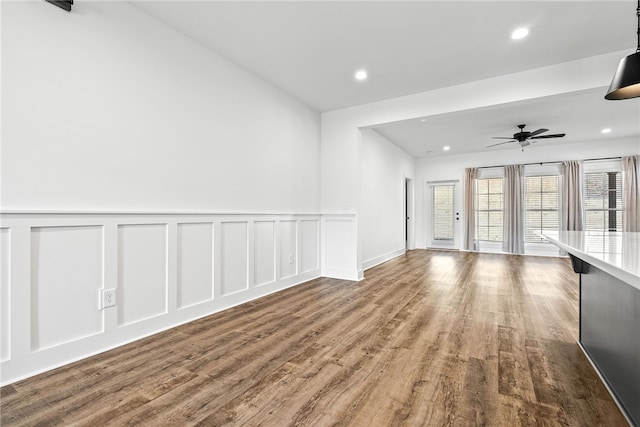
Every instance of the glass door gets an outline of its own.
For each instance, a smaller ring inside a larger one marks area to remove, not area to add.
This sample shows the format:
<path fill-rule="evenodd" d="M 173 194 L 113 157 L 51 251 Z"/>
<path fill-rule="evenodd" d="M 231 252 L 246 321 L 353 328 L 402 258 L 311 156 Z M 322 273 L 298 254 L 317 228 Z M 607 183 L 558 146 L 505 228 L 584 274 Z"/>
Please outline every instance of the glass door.
<path fill-rule="evenodd" d="M 430 192 L 429 221 L 429 247 L 438 248 L 457 249 L 457 229 L 458 215 L 455 204 L 456 196 L 455 192 L 456 188 L 455 182 L 445 182 L 441 183 L 429 183 Z"/>

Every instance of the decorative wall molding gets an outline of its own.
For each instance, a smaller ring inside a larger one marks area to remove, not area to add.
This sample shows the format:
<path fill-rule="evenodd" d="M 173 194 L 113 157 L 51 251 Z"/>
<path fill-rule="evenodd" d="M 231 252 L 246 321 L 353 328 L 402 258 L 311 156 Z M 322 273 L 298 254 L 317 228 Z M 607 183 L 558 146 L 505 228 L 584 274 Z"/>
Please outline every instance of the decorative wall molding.
<path fill-rule="evenodd" d="M 10 342 L 11 338 L 10 329 L 10 318 L 11 314 L 9 284 L 10 266 L 10 256 L 9 251 L 11 239 L 10 229 L 6 228 L 0 228 L 0 362 L 8 361 L 10 354 Z"/>
<path fill-rule="evenodd" d="M 44 212 L 18 213 L 0 214 L 0 300 L 2 337 L 0 343 L 0 383 L 4 385 L 110 349 L 318 277 L 321 273 L 321 241 L 333 248 L 345 246 L 355 252 L 355 215 L 346 216 L 338 223 L 350 232 L 347 236 L 338 235 L 331 220 L 328 234 L 322 231 L 323 216 L 319 214 L 265 214 Z M 116 306 L 102 308 L 100 296 L 103 289 L 116 289 Z M 356 270 L 353 254 L 348 254 L 349 262 L 338 265 L 350 278 Z M 344 252 L 329 257 L 334 261 Z"/>
<path fill-rule="evenodd" d="M 75 227 L 63 226 L 61 227 L 32 227 L 31 232 L 31 283 L 29 289 L 30 299 L 31 351 L 40 351 L 104 332 L 103 320 L 98 305 L 98 296 L 103 284 L 103 264 L 104 232 L 102 226 L 81 226 Z M 68 304 L 73 304 L 74 310 L 69 309 Z M 64 251 L 59 250 L 64 247 Z"/>
<path fill-rule="evenodd" d="M 364 276 L 361 264 L 359 258 L 357 228 L 357 218 L 356 214 L 324 214 L 322 217 L 322 240 L 321 244 L 322 250 L 322 276 L 355 281 L 362 280 Z"/>
<path fill-rule="evenodd" d="M 169 285 L 171 272 L 176 270 L 174 261 L 170 267 L 168 254 L 169 224 L 159 223 L 152 224 L 118 224 L 117 270 L 118 274 L 118 283 L 116 289 L 117 300 L 118 324 L 122 326 L 142 321 L 166 314 L 168 310 Z M 61 244 L 58 250 L 63 253 L 66 249 L 65 245 Z M 175 280 L 171 280 L 172 291 L 175 289 Z M 63 301 L 59 303 L 68 305 L 71 301 Z M 73 263 L 73 258 L 68 261 Z M 171 292 L 172 298 L 175 293 Z"/>
<path fill-rule="evenodd" d="M 177 307 L 181 309 L 212 300 L 214 292 L 213 279 L 215 262 L 213 248 L 214 242 L 213 223 L 177 223 Z"/>
<path fill-rule="evenodd" d="M 239 292 L 246 291 L 249 287 L 249 238 L 248 221 L 220 221 L 220 253 L 221 261 L 220 265 L 221 273 L 221 296 L 227 296 Z"/>
<path fill-rule="evenodd" d="M 256 286 L 266 285 L 275 282 L 276 278 L 276 234 L 275 221 L 254 221 L 254 274 Z"/>

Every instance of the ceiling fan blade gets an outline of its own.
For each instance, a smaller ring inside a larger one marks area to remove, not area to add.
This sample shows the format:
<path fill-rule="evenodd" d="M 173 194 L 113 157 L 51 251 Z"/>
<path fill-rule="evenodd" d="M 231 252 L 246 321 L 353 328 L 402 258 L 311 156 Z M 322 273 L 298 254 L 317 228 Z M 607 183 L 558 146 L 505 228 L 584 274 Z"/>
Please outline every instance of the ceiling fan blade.
<path fill-rule="evenodd" d="M 499 145 L 505 144 L 507 143 L 516 142 L 516 140 L 513 140 L 509 141 L 501 142 L 499 143 L 490 145 L 485 148 L 488 148 L 493 147 Z"/>
<path fill-rule="evenodd" d="M 556 138 L 563 137 L 567 134 L 562 133 L 564 134 L 557 134 L 545 135 L 532 137 L 529 139 L 537 139 Z"/>
<path fill-rule="evenodd" d="M 529 137 L 532 137 L 548 131 L 550 129 L 541 128 L 537 130 L 530 133 Z"/>
<path fill-rule="evenodd" d="M 511 140 L 514 138 L 512 137 L 492 137 L 492 139 L 507 139 Z"/>

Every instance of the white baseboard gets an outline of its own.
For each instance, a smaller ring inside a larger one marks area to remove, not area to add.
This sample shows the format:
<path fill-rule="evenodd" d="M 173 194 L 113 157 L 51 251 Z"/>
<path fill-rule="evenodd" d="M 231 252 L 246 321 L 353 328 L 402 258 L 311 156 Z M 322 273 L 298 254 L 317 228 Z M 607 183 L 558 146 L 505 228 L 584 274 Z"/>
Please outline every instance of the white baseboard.
<path fill-rule="evenodd" d="M 333 268 L 327 268 L 322 271 L 322 277 L 334 278 L 337 279 L 353 281 L 360 281 L 364 279 L 364 273 L 362 269 L 358 270 L 337 269 Z"/>
<path fill-rule="evenodd" d="M 362 266 L 363 270 L 366 270 L 373 267 L 383 263 L 397 257 L 406 254 L 406 248 L 402 248 L 388 253 L 368 260 L 363 262 Z"/>

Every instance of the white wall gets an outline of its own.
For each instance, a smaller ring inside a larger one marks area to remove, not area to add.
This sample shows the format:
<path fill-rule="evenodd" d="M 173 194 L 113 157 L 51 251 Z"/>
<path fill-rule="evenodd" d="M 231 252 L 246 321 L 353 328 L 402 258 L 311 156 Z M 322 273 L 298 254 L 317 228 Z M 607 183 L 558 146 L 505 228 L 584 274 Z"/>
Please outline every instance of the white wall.
<path fill-rule="evenodd" d="M 2 115 L 1 204 L 3 210 L 273 212 L 319 212 L 319 113 L 125 2 L 76 2 L 71 14 L 40 0 L 2 3 Z"/>
<path fill-rule="evenodd" d="M 625 52 L 620 51 L 521 72 L 372 103 L 323 113 L 321 124 L 321 206 L 323 212 L 352 212 L 359 215 L 364 212 L 360 195 L 362 186 L 362 153 L 365 145 L 360 141 L 359 129 L 385 123 L 531 99 L 597 88 L 606 88 L 610 82 L 610 74 Z M 357 265 L 363 266 L 364 234 L 359 221 L 355 236 L 358 241 L 351 245 L 356 248 Z M 414 182 L 415 195 L 423 194 L 423 179 L 419 176 Z M 423 209 L 423 201 L 415 199 L 416 213 Z M 418 230 L 423 227 L 417 219 L 414 227 Z M 418 237 L 415 246 L 421 246 Z"/>
<path fill-rule="evenodd" d="M 361 129 L 361 173 L 360 208 L 358 213 L 359 229 L 362 234 L 361 245 L 363 269 L 366 269 L 399 255 L 405 252 L 405 217 L 404 198 L 405 178 L 414 179 L 414 159 L 390 141 L 372 129 Z"/>
<path fill-rule="evenodd" d="M 607 88 L 610 82 L 611 70 L 616 68 L 620 57 L 627 55 L 624 50 L 597 56 L 468 83 L 338 110 L 322 113 L 321 140 L 321 204 L 323 212 L 357 211 L 360 181 L 360 150 L 358 129 L 380 124 L 501 104 L 597 88 Z"/>
<path fill-rule="evenodd" d="M 458 235 L 462 238 L 462 226 L 464 222 L 464 214 L 462 210 L 464 186 L 464 169 L 470 167 L 500 166 L 504 165 L 569 160 L 576 160 L 630 155 L 640 153 L 639 141 L 635 138 L 614 139 L 601 140 L 578 143 L 537 146 L 533 145 L 526 147 L 524 151 L 519 148 L 478 153 L 423 158 L 416 161 L 416 179 L 418 183 L 416 187 L 416 247 L 426 247 L 426 229 L 429 218 L 426 217 L 426 181 L 459 180 L 460 184 L 457 188 L 456 205 L 460 207 L 460 221 L 456 221 L 458 228 Z"/>
<path fill-rule="evenodd" d="M 0 382 L 5 384 L 319 276 L 321 271 L 321 247 L 343 247 L 340 234 L 322 232 L 320 210 L 320 114 L 125 2 L 76 2 L 72 14 L 39 0 L 1 3 L 2 43 L 2 114 L 0 224 Z M 99 299 L 102 289 L 116 289 L 116 307 L 100 308 Z M 355 229 L 355 216 L 344 218 L 348 228 Z M 326 270 L 337 263 L 322 262 Z M 355 272 L 355 261 L 347 266 Z"/>

